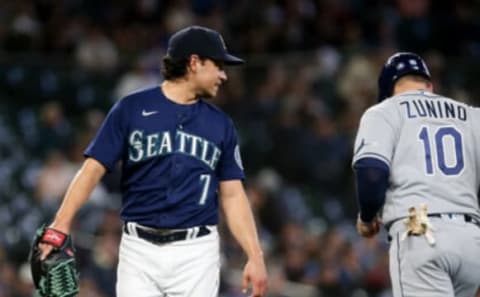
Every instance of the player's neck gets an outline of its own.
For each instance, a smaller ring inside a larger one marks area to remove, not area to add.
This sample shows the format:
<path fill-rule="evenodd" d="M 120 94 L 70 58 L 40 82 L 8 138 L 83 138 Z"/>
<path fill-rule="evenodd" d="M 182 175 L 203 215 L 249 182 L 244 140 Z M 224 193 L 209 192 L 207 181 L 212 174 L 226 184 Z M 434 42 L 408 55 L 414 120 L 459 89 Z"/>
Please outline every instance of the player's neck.
<path fill-rule="evenodd" d="M 173 81 L 165 80 L 161 85 L 162 91 L 167 98 L 168 99 L 178 104 L 187 105 L 196 103 L 198 100 L 195 93 L 187 80 L 177 80 Z"/>
<path fill-rule="evenodd" d="M 403 81 L 400 83 L 395 84 L 393 95 L 394 93 L 394 95 L 410 91 L 424 90 L 426 91 L 433 92 L 433 87 L 431 83 L 429 84 L 431 85 L 427 86 L 422 82 L 408 81 Z"/>

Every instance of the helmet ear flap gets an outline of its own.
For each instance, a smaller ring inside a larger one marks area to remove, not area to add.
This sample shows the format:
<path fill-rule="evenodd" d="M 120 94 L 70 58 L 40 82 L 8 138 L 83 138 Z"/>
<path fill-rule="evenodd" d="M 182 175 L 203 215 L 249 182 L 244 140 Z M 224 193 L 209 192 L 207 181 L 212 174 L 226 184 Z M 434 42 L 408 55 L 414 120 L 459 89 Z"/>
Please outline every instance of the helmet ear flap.
<path fill-rule="evenodd" d="M 392 72 L 389 66 L 388 65 L 384 65 L 378 80 L 378 102 L 380 102 L 389 97 L 393 94 L 393 86 L 394 82 L 392 78 L 391 72 Z"/>
<path fill-rule="evenodd" d="M 420 75 L 430 80 L 432 79 L 428 68 L 422 58 L 415 53 L 407 52 L 400 52 L 391 56 L 384 65 L 378 79 L 378 103 L 393 95 L 393 88 L 396 81 L 403 76 L 410 74 L 415 74 Z"/>

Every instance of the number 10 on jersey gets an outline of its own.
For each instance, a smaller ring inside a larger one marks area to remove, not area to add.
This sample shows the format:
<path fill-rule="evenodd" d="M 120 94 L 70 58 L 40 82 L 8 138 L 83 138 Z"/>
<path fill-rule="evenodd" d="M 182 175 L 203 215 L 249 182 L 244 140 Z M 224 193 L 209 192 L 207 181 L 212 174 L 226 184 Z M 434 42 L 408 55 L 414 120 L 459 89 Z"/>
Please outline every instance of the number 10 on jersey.
<path fill-rule="evenodd" d="M 449 126 L 445 126 L 438 128 L 434 133 L 430 133 L 432 129 L 426 126 L 423 126 L 418 135 L 423 144 L 425 155 L 426 175 L 434 175 L 435 170 L 434 165 L 445 175 L 451 176 L 460 174 L 464 167 L 463 142 L 462 135 L 455 127 Z M 445 145 L 448 141 L 453 144 L 449 146 Z"/>

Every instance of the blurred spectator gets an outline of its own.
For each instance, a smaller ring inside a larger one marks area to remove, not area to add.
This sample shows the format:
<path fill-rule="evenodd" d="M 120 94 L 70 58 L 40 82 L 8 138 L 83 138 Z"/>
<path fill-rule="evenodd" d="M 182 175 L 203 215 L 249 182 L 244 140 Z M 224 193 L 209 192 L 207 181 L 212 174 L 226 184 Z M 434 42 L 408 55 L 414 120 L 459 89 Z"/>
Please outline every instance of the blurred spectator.
<path fill-rule="evenodd" d="M 248 184 L 247 189 L 247 194 L 251 202 L 253 212 L 262 229 L 260 232 L 260 238 L 262 239 L 262 232 L 268 232 L 267 236 L 278 236 L 283 227 L 286 223 L 285 212 L 285 206 L 278 195 L 278 193 L 282 191 L 282 186 L 279 182 L 274 185 L 267 185 L 264 179 L 269 178 L 264 175 L 271 174 L 271 178 L 278 178 L 276 172 L 267 172 L 268 170 L 263 170 L 263 176 L 257 176 L 253 182 Z"/>
<path fill-rule="evenodd" d="M 76 58 L 80 67 L 88 71 L 104 73 L 109 73 L 117 67 L 118 61 L 118 51 L 115 45 L 109 37 L 105 33 L 102 28 L 92 23 L 88 28 L 85 35 L 79 40 L 76 51 Z"/>
<path fill-rule="evenodd" d="M 338 91 L 342 98 L 347 101 L 350 108 L 357 113 L 360 113 L 373 103 L 376 102 L 377 72 L 375 66 L 371 61 L 368 56 L 362 55 L 354 55 L 348 60 L 344 66 L 343 72 L 338 81 Z"/>
<path fill-rule="evenodd" d="M 440 45 L 441 33 L 436 31 L 440 24 L 436 24 L 436 20 L 430 15 L 430 0 L 397 0 L 396 2 L 399 14 L 398 22 L 395 29 L 399 49 L 404 50 L 408 49 L 409 51 L 418 52 L 422 52 Z M 448 21 L 444 19 L 440 21 L 442 22 Z"/>
<path fill-rule="evenodd" d="M 49 205 L 53 208 L 55 208 L 61 200 L 66 191 L 71 180 L 74 176 L 78 168 L 74 166 L 68 161 L 63 153 L 59 151 L 49 151 L 44 167 L 39 170 L 35 192 L 40 205 Z"/>
<path fill-rule="evenodd" d="M 52 101 L 46 103 L 41 107 L 40 122 L 37 131 L 33 132 L 32 137 L 37 140 L 36 148 L 36 153 L 45 158 L 51 150 L 60 150 L 63 152 L 67 151 L 71 143 L 72 130 L 70 122 L 65 117 L 63 107 L 59 102 Z"/>
<path fill-rule="evenodd" d="M 15 284 L 17 284 L 17 279 L 15 270 L 12 264 L 7 262 L 3 262 L 0 266 L 0 296 L 5 297 L 13 296 L 13 295 L 17 293 L 16 291 Z"/>
<path fill-rule="evenodd" d="M 5 41 L 5 49 L 13 53 L 34 50 L 39 48 L 41 44 L 41 23 L 36 19 L 34 5 L 29 2 L 21 1 L 15 9 L 14 15 L 11 21 L 9 31 Z"/>
<path fill-rule="evenodd" d="M 273 263 L 269 265 L 269 296 L 276 297 L 289 297 L 286 295 L 284 295 L 286 283 L 286 279 L 284 271 L 282 269 L 278 263 Z"/>
<path fill-rule="evenodd" d="M 93 282 L 96 288 L 106 296 L 115 296 L 116 271 L 116 267 L 118 260 L 118 252 L 121 235 L 121 223 L 116 212 L 110 211 L 106 211 L 104 215 L 103 219 L 100 223 L 91 254 L 90 260 L 85 270 L 85 277 Z"/>
<path fill-rule="evenodd" d="M 158 75 L 155 75 L 151 70 L 151 66 L 146 58 L 139 58 L 134 64 L 131 70 L 125 73 L 120 79 L 114 90 L 114 98 L 118 100 L 122 98 L 128 94 L 140 89 L 153 86 L 159 84 L 160 81 Z"/>
<path fill-rule="evenodd" d="M 180 0 L 174 2 L 168 9 L 165 15 L 166 17 L 165 21 L 165 25 L 167 32 L 172 33 L 177 31 L 183 28 L 194 24 L 195 16 L 192 11 L 188 1 L 184 0 Z"/>
<path fill-rule="evenodd" d="M 346 170 L 349 166 L 350 149 L 348 140 L 341 134 L 332 118 L 319 102 L 311 102 L 313 103 L 309 109 L 311 113 L 311 128 L 304 136 L 299 149 L 302 153 L 302 162 L 305 169 L 306 178 L 310 178 L 310 183 L 322 188 L 322 192 L 332 194 L 339 194 L 343 189 L 343 182 L 346 178 Z M 321 107 L 314 107 L 319 105 Z"/>

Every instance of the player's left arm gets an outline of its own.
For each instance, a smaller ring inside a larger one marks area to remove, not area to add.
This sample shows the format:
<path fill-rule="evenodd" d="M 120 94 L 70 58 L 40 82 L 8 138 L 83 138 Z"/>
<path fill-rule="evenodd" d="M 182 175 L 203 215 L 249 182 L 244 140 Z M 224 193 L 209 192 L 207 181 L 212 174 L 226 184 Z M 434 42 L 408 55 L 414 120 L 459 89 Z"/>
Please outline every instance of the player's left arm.
<path fill-rule="evenodd" d="M 252 297 L 259 297 L 265 296 L 267 289 L 267 274 L 262 251 L 259 241 L 257 232 L 251 208 L 242 183 L 240 180 L 228 180 L 220 182 L 219 188 L 219 194 L 222 208 L 225 215 L 227 224 L 233 235 L 247 255 L 248 260 L 243 273 L 243 279 L 242 288 L 245 294 L 250 282 L 252 285 Z"/>
<path fill-rule="evenodd" d="M 390 168 L 390 164 L 397 138 L 396 123 L 400 121 L 395 110 L 390 108 L 385 104 L 375 106 L 366 111 L 361 120 L 355 142 L 355 146 L 353 160 L 353 167 L 355 174 L 357 205 L 358 203 L 359 211 L 356 225 L 358 233 L 365 237 L 371 237 L 378 233 L 380 229 L 380 223 L 378 214 L 385 202 L 385 195 L 389 184 Z"/>
<path fill-rule="evenodd" d="M 389 169 L 388 165 L 379 159 L 371 158 L 364 158 L 357 160 L 354 164 L 356 186 L 357 202 L 359 209 L 359 213 L 356 225 L 358 233 L 365 237 L 371 237 L 378 233 L 380 229 L 380 223 L 378 217 L 378 213 L 384 204 L 385 202 L 385 196 L 389 183 Z"/>

